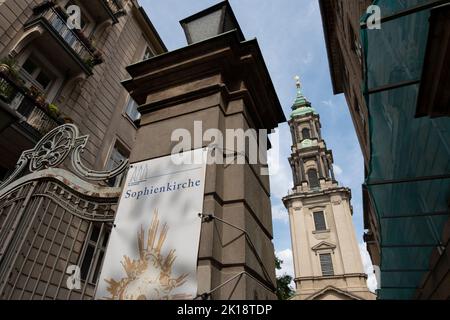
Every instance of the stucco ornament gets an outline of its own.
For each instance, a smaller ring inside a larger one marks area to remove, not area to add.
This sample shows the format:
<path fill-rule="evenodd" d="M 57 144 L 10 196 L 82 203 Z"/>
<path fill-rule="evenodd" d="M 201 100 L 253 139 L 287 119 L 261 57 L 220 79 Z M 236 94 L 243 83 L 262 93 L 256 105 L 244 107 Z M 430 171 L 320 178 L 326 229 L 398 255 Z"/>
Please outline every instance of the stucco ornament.
<path fill-rule="evenodd" d="M 108 171 L 100 171 L 89 169 L 82 163 L 81 156 L 88 141 L 89 135 L 80 136 L 78 128 L 73 124 L 65 124 L 55 128 L 46 134 L 36 145 L 33 149 L 24 151 L 20 157 L 12 174 L 0 184 L 0 190 L 20 177 L 28 163 L 28 171 L 31 173 L 45 169 L 57 167 L 70 157 L 74 173 L 85 179 L 99 181 L 110 179 L 124 172 L 128 166 L 128 160 L 122 162 L 118 167 Z"/>

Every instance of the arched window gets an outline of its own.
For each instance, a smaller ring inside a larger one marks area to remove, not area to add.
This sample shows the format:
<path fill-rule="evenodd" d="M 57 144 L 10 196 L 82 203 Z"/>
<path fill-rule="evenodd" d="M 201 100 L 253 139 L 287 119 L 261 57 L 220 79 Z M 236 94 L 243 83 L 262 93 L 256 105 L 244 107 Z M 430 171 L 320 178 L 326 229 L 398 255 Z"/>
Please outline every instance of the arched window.
<path fill-rule="evenodd" d="M 310 130 L 308 128 L 304 128 L 303 130 L 302 128 L 302 136 L 303 140 L 305 139 L 309 139 L 311 138 L 310 134 Z"/>
<path fill-rule="evenodd" d="M 320 187 L 319 179 L 318 178 L 317 172 L 315 169 L 311 169 L 307 172 L 309 184 L 310 188 L 316 188 Z"/>

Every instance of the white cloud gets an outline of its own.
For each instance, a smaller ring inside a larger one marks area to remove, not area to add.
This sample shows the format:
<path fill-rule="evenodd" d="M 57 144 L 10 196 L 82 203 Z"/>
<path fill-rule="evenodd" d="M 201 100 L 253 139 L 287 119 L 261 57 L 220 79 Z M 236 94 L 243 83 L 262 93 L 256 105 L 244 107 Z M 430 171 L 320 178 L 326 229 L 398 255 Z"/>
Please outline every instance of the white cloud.
<path fill-rule="evenodd" d="M 276 270 L 277 277 L 278 276 L 282 276 L 286 274 L 294 278 L 294 272 L 293 259 L 292 250 L 288 248 L 283 250 L 276 252 L 276 256 L 283 262 L 281 265 L 281 270 Z M 291 283 L 291 287 L 295 289 L 295 284 L 293 280 Z"/>
<path fill-rule="evenodd" d="M 341 175 L 343 172 L 342 168 L 339 166 L 335 164 L 333 164 L 334 173 L 337 175 Z"/>
<path fill-rule="evenodd" d="M 270 179 L 270 183 L 271 193 L 275 198 L 280 199 L 288 195 L 289 190 L 293 187 L 292 178 L 292 172 L 287 159 L 289 156 L 289 149 L 285 146 L 291 144 L 290 128 L 285 124 L 281 126 L 276 130 L 279 134 L 277 139 L 275 135 L 271 135 L 270 140 L 272 144 L 272 149 L 268 151 L 268 156 Z"/>
<path fill-rule="evenodd" d="M 333 103 L 331 99 L 327 100 L 323 100 L 322 103 L 323 104 L 329 107 L 332 107 L 333 105 Z"/>
<path fill-rule="evenodd" d="M 289 218 L 287 210 L 284 206 L 280 205 L 278 205 L 272 207 L 272 216 L 273 220 L 277 220 L 287 223 L 289 222 Z"/>
<path fill-rule="evenodd" d="M 303 64 L 307 65 L 311 64 L 314 59 L 314 58 L 311 52 L 307 52 L 306 56 L 302 59 Z"/>
<path fill-rule="evenodd" d="M 369 253 L 367 251 L 365 243 L 360 243 L 359 246 L 361 257 L 362 257 L 363 265 L 365 271 L 368 276 L 367 283 L 369 290 L 373 292 L 377 289 L 377 282 L 372 263 Z"/>
<path fill-rule="evenodd" d="M 306 16 L 309 17 L 311 17 L 316 11 L 317 7 L 314 1 L 311 1 L 309 4 Z"/>

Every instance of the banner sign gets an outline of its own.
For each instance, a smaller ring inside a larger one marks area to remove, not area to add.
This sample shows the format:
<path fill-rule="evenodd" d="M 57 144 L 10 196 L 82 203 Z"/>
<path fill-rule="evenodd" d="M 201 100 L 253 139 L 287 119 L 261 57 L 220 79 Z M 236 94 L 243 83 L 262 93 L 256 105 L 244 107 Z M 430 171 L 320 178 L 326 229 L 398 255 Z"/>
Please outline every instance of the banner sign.
<path fill-rule="evenodd" d="M 184 153 L 180 157 L 188 159 L 198 159 L 202 161 L 187 161 L 175 164 L 171 156 L 159 158 L 132 164 L 129 169 L 115 219 L 115 226 L 112 230 L 96 293 L 96 299 L 130 300 L 193 299 L 197 294 L 197 260 L 201 227 L 201 218 L 197 215 L 202 212 L 203 206 L 207 151 L 202 148 Z"/>

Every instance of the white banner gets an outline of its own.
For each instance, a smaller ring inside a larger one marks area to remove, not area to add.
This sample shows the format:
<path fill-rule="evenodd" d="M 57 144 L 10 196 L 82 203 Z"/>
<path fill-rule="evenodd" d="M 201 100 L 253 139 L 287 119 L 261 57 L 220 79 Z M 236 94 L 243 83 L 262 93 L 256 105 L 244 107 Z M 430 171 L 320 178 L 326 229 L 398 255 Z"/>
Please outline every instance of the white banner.
<path fill-rule="evenodd" d="M 133 164 L 128 172 L 115 220 L 115 226 L 112 230 L 96 293 L 96 299 L 132 300 L 193 299 L 197 293 L 197 260 L 201 227 L 201 219 L 197 214 L 202 212 L 206 169 L 206 150 L 200 149 L 183 153 L 182 158 L 195 159 L 202 159 L 202 161 L 185 161 L 192 164 L 175 164 L 169 156 Z"/>

